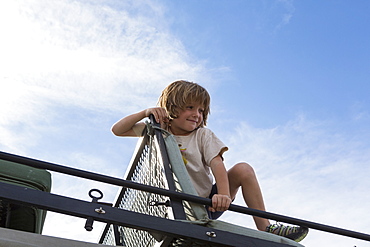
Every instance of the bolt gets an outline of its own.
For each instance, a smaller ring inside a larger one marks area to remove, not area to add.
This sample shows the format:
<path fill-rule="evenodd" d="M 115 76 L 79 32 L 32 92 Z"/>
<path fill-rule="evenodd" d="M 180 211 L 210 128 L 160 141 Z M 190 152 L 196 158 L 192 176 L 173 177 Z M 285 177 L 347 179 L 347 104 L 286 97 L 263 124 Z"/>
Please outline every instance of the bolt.
<path fill-rule="evenodd" d="M 99 208 L 95 209 L 95 213 L 96 212 L 100 214 L 105 214 L 106 213 L 105 210 L 101 209 L 103 208 L 101 207 L 98 209 Z"/>
<path fill-rule="evenodd" d="M 210 237 L 215 238 L 216 237 L 216 233 L 212 231 L 213 232 L 206 232 L 206 235 Z"/>

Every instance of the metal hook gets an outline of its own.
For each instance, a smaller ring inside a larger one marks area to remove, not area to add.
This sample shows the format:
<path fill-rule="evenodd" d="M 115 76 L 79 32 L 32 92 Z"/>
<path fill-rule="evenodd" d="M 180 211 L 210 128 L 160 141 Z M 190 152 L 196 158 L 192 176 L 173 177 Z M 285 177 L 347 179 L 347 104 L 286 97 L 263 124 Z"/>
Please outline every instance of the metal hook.
<path fill-rule="evenodd" d="M 103 193 L 98 189 L 91 189 L 88 194 L 89 194 L 89 196 L 93 199 L 92 202 L 96 202 L 101 199 L 103 198 Z M 94 197 L 93 192 L 97 192 L 99 195 L 100 196 L 95 196 Z"/>
<path fill-rule="evenodd" d="M 103 199 L 103 194 L 100 190 L 96 189 L 91 189 L 88 194 L 92 199 L 92 203 L 98 203 L 98 199 L 99 201 L 102 197 Z M 93 227 L 93 223 L 94 219 L 92 217 L 88 217 L 85 224 L 85 229 L 88 231 L 92 231 Z M 95 209 L 95 213 L 96 212 L 100 214 L 104 212 L 105 213 L 101 206 L 99 209 Z M 94 192 L 96 192 L 100 195 L 97 196 L 93 195 Z"/>

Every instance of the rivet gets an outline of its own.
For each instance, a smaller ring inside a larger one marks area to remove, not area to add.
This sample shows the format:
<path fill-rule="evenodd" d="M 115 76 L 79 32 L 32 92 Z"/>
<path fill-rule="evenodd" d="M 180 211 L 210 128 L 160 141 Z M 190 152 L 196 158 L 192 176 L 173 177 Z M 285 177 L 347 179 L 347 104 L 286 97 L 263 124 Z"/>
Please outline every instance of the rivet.
<path fill-rule="evenodd" d="M 215 238 L 216 237 L 216 233 L 212 231 L 210 232 L 206 232 L 206 235 L 210 237 Z"/>
<path fill-rule="evenodd" d="M 100 214 L 105 214 L 106 213 L 105 210 L 104 211 L 102 207 L 99 208 L 95 209 L 95 213 L 96 212 Z"/>

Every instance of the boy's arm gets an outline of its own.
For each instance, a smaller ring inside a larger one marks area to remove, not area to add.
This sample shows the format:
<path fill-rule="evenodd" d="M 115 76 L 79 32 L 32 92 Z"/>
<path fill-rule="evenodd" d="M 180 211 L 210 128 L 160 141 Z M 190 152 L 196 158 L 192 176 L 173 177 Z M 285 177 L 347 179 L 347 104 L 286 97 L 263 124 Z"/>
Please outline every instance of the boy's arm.
<path fill-rule="evenodd" d="M 121 119 L 113 125 L 111 131 L 112 129 L 113 134 L 119 136 L 136 136 L 136 135 L 132 128 L 133 128 L 135 124 L 139 124 L 138 122 L 145 118 L 146 117 L 145 113 L 146 109 L 142 111 L 129 115 Z"/>
<path fill-rule="evenodd" d="M 212 211 L 224 211 L 228 209 L 231 203 L 231 200 L 229 186 L 229 182 L 227 172 L 222 159 L 220 155 L 219 155 L 214 158 L 211 161 L 210 167 L 215 178 L 218 192 L 218 194 L 215 194 L 212 198 L 212 207 L 209 209 Z"/>
<path fill-rule="evenodd" d="M 137 123 L 146 117 L 148 117 L 152 114 L 153 114 L 157 122 L 162 123 L 166 121 L 165 119 L 168 119 L 168 114 L 167 114 L 165 109 L 160 107 L 153 107 L 155 108 L 150 108 L 140 111 L 140 112 L 129 115 L 123 118 L 114 124 L 111 129 L 113 133 L 114 134 L 118 136 L 137 136 L 133 130 L 133 127 L 137 124 L 141 124 L 143 125 L 145 123 Z"/>

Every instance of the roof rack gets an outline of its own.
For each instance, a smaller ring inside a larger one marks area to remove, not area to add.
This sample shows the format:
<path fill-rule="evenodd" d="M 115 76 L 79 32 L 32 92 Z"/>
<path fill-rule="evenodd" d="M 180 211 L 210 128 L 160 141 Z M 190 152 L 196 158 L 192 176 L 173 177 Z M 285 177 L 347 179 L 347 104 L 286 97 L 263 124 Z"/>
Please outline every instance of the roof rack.
<path fill-rule="evenodd" d="M 78 217 L 86 219 L 85 230 L 91 230 L 95 221 L 105 222 L 106 226 L 99 241 L 100 244 L 108 244 L 118 246 L 250 246 L 302 246 L 302 245 L 282 237 L 218 221 L 213 221 L 201 216 L 202 205 L 211 205 L 211 200 L 191 194 L 184 184 L 180 175 L 173 172 L 175 162 L 173 157 L 173 151 L 168 152 L 168 146 L 171 141 L 157 125 L 148 125 L 144 137 L 140 139 L 135 154 L 127 171 L 124 179 L 117 178 L 52 163 L 7 153 L 0 151 L 0 160 L 11 162 L 105 183 L 122 187 L 114 204 L 104 203 L 98 201 L 103 197 L 103 193 L 96 189 L 90 190 L 89 194 L 93 201 L 89 202 L 50 193 L 46 191 L 35 190 L 12 184 L 0 182 L 0 198 L 18 204 L 35 207 L 41 209 Z M 253 209 L 232 204 L 228 210 L 241 213 L 307 227 L 309 228 L 363 240 L 370 241 L 370 235 L 286 216 Z"/>

